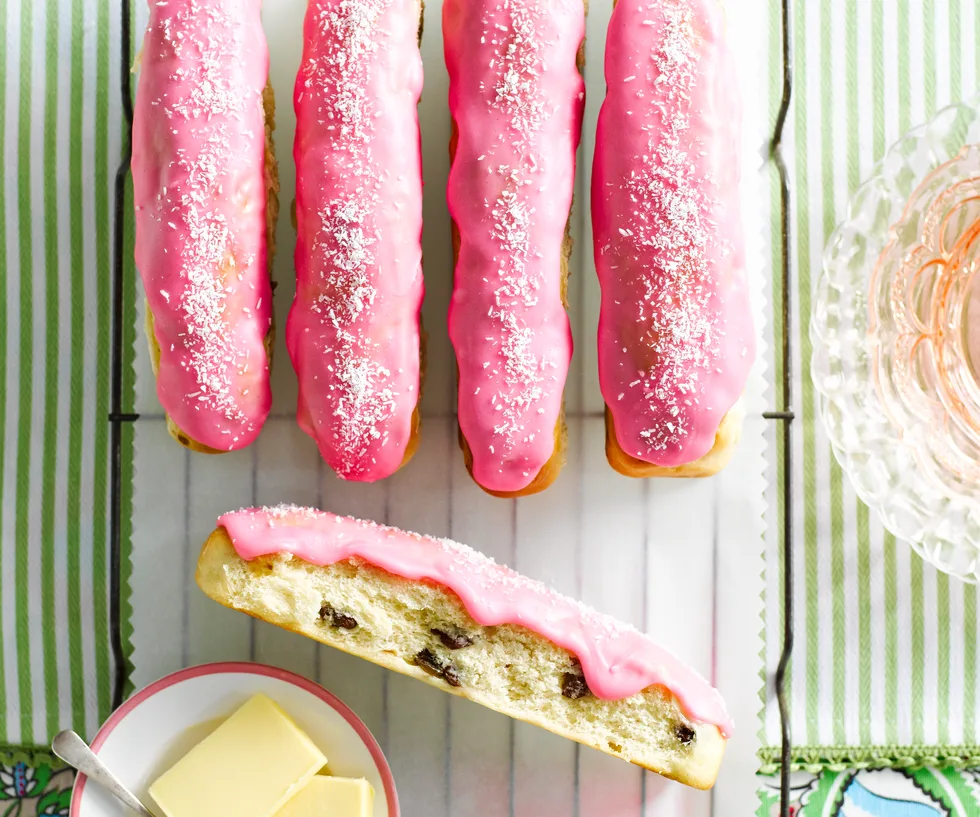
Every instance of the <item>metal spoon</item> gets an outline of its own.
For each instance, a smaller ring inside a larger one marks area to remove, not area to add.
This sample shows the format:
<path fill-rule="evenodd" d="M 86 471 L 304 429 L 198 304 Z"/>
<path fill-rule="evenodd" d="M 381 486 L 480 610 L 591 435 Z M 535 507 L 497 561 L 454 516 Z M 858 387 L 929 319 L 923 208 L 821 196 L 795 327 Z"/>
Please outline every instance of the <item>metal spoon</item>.
<path fill-rule="evenodd" d="M 52 742 L 53 753 L 74 768 L 99 784 L 125 805 L 137 813 L 141 817 L 155 817 L 115 776 L 104 764 L 79 735 L 70 729 L 56 735 Z"/>

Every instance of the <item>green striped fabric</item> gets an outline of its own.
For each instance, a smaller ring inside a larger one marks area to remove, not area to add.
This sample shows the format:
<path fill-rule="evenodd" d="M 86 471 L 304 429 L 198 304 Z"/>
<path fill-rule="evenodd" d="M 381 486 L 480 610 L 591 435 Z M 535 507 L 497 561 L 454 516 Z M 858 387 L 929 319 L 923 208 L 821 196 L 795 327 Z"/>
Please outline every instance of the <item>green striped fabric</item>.
<path fill-rule="evenodd" d="M 856 496 L 834 458 L 822 428 L 810 375 L 809 311 L 827 238 L 845 213 L 848 199 L 899 135 L 933 115 L 942 106 L 980 92 L 980 4 L 968 0 L 793 0 L 794 96 L 784 143 L 793 193 L 791 256 L 794 276 L 792 324 L 795 382 L 794 502 L 796 642 L 789 684 L 795 765 L 805 767 L 929 764 L 980 765 L 978 726 L 977 588 L 948 578 L 924 564 L 907 545 L 893 540 Z M 782 563 L 779 514 L 772 514 L 767 551 L 766 661 L 771 677 L 779 658 L 783 612 L 780 607 Z M 775 117 L 781 93 L 780 0 L 770 0 L 770 112 Z M 778 304 L 780 282 L 779 192 L 775 174 L 770 192 L 773 296 Z M 770 767 L 778 758 L 779 716 L 770 688 L 765 716 L 763 758 Z M 773 325 L 774 370 L 778 370 L 781 326 L 778 315 Z M 779 450 L 773 483 L 782 478 L 784 452 Z"/>
<path fill-rule="evenodd" d="M 109 606 L 109 433 L 113 174 L 120 158 L 122 130 L 119 97 L 119 3 L 114 0 L 0 0 L 0 389 L 0 481 L 2 532 L 0 543 L 0 745 L 11 755 L 14 747 L 44 746 L 56 730 L 69 726 L 90 735 L 110 710 L 114 669 L 110 645 Z M 124 441 L 123 463 L 132 462 L 129 441 Z"/>

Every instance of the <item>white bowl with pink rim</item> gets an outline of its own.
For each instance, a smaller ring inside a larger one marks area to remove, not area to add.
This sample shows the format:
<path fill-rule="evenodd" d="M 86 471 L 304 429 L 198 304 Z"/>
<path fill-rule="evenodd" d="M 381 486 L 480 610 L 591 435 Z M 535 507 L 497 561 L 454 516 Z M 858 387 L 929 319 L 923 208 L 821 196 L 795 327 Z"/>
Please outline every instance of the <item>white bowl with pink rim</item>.
<path fill-rule="evenodd" d="M 152 811 L 155 806 L 146 791 L 156 778 L 254 694 L 263 693 L 276 702 L 327 756 L 329 771 L 338 776 L 367 778 L 375 790 L 374 817 L 400 817 L 399 803 L 391 771 L 378 744 L 362 721 L 341 701 L 319 685 L 293 673 L 269 666 L 248 663 L 224 662 L 185 669 L 165 677 L 136 693 L 109 717 L 92 742 L 92 748 L 108 766 Z M 123 817 L 129 812 L 99 786 L 78 775 L 72 794 L 70 817 Z"/>

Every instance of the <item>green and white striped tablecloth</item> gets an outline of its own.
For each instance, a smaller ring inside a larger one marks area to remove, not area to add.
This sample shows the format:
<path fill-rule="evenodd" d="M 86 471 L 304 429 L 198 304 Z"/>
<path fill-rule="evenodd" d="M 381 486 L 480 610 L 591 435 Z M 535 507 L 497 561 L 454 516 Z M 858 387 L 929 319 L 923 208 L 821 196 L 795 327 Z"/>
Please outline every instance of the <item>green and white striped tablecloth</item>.
<path fill-rule="evenodd" d="M 113 176 L 120 157 L 122 129 L 119 96 L 119 45 L 120 3 L 116 0 L 0 0 L 0 389 L 0 671 L 0 760 L 26 747 L 46 745 L 55 730 L 70 725 L 89 735 L 110 710 L 114 670 L 109 626 L 109 432 Z M 123 462 L 130 463 L 129 441 L 124 439 Z"/>
<path fill-rule="evenodd" d="M 980 705 L 977 589 L 928 568 L 904 543 L 896 543 L 855 495 L 834 458 L 821 426 L 810 376 L 809 311 L 826 239 L 844 214 L 850 196 L 897 137 L 951 101 L 970 97 L 980 89 L 980 4 L 971 0 L 794 0 L 792 50 L 795 66 L 794 96 L 785 139 L 793 193 L 792 258 L 795 288 L 792 319 L 797 417 L 794 458 L 797 503 L 792 509 L 795 531 L 796 643 L 790 681 L 795 762 L 803 767 L 859 765 L 980 765 Z M 771 514 L 767 549 L 766 664 L 771 679 L 781 650 L 781 545 L 777 514 Z M 780 1 L 770 0 L 770 100 L 773 119 L 781 96 Z M 770 683 L 765 714 L 763 759 L 770 765 L 778 758 L 778 714 Z M 779 194 L 775 174 L 771 191 L 773 288 L 779 298 Z M 784 511 L 774 487 L 770 508 Z M 775 340 L 783 328 L 776 313 L 773 329 Z M 781 483 L 781 459 L 770 483 Z"/>

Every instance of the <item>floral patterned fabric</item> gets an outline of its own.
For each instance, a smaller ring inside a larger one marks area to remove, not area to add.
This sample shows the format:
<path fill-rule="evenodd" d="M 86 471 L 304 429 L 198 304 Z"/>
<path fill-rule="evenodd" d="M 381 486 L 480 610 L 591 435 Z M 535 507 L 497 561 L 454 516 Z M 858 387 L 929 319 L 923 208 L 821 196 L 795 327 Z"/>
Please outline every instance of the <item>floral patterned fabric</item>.
<path fill-rule="evenodd" d="M 794 773 L 791 778 L 791 817 L 978 817 L 980 813 L 980 769 L 967 770 L 922 768 L 917 770 L 882 769 L 857 771 L 827 772 L 817 775 L 806 773 Z M 757 817 L 776 817 L 779 813 L 779 777 L 763 777 Z"/>
<path fill-rule="evenodd" d="M 833 772 L 820 774 L 794 773 L 791 779 L 791 817 L 978 817 L 980 813 L 980 769 L 966 770 L 924 768 L 916 770 L 899 770 L 891 769 Z M 68 817 L 74 771 L 45 764 L 29 765 L 21 762 L 10 765 L 0 765 L 0 817 L 38 817 L 45 815 Z M 760 777 L 758 817 L 779 817 L 779 777 Z"/>
<path fill-rule="evenodd" d="M 39 817 L 43 815 L 57 815 L 67 817 L 71 798 L 71 790 L 74 780 L 74 772 L 67 768 L 56 768 L 43 764 L 33 766 L 20 762 L 12 765 L 0 765 L 0 817 Z"/>

